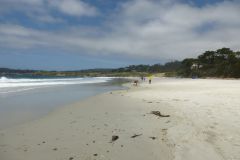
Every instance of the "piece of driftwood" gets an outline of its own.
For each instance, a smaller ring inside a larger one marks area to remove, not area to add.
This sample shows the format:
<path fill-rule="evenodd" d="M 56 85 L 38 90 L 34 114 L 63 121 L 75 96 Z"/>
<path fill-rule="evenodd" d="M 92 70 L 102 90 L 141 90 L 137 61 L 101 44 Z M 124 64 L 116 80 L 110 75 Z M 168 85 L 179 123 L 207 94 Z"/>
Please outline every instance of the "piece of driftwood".
<path fill-rule="evenodd" d="M 135 135 L 131 136 L 131 138 L 135 138 L 142 135 L 143 134 L 133 134 Z"/>
<path fill-rule="evenodd" d="M 150 114 L 153 114 L 159 117 L 170 117 L 170 115 L 164 115 L 160 113 L 162 112 L 158 111 L 151 111 Z"/>

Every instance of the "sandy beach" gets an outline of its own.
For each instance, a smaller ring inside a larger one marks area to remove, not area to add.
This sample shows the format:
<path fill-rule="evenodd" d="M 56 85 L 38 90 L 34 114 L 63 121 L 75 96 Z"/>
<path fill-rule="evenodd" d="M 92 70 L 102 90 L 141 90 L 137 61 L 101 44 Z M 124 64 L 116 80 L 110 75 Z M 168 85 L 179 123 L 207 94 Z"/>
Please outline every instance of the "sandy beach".
<path fill-rule="evenodd" d="M 140 83 L 139 86 L 132 86 L 126 90 L 110 92 L 93 97 L 84 100 L 55 111 L 40 119 L 0 131 L 0 160 L 92 160 L 96 159 L 103 160 L 240 160 L 240 154 L 240 84 L 240 80 L 198 79 L 178 79 L 158 78 L 153 80 L 153 82 L 150 86 L 147 82 Z M 158 111 L 162 114 L 158 116 L 150 113 L 153 111 Z"/>

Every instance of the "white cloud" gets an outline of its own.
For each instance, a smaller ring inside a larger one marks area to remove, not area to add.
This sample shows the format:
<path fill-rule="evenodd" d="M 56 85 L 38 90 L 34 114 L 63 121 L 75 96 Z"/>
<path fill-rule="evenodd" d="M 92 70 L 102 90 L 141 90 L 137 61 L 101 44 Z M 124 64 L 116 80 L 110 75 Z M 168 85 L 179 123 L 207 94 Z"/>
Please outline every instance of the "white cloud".
<path fill-rule="evenodd" d="M 199 8 L 195 6 L 172 1 L 139 0 L 135 0 L 123 4 L 113 16 L 109 17 L 109 21 L 106 22 L 104 28 L 100 27 L 91 28 L 77 27 L 69 27 L 68 29 L 55 31 L 41 31 L 14 25 L 0 25 L 0 47 L 32 49 L 49 48 L 58 50 L 59 49 L 67 51 L 71 50 L 77 53 L 106 54 L 118 54 L 150 58 L 158 58 L 159 60 L 180 59 L 187 57 L 193 57 L 205 51 L 225 47 L 229 47 L 233 49 L 240 49 L 240 3 L 236 1 L 227 1 L 212 5 L 209 5 Z M 64 5 L 65 9 L 61 7 L 60 2 L 57 7 L 67 14 L 76 15 L 91 15 L 96 13 L 85 13 L 84 9 L 78 7 L 71 9 L 72 4 Z M 70 0 L 74 3 L 76 1 Z"/>
<path fill-rule="evenodd" d="M 24 13 L 26 15 L 36 21 L 47 22 L 53 23 L 54 22 L 63 22 L 63 19 L 59 18 L 50 14 L 54 10 L 60 13 L 71 16 L 96 16 L 98 12 L 96 8 L 80 0 L 0 0 L 0 15 L 4 15 L 4 13 L 13 13 L 16 11 Z"/>
<path fill-rule="evenodd" d="M 96 11 L 95 7 L 88 5 L 88 4 L 78 0 L 52 0 L 48 2 L 55 7 L 60 11 L 66 14 L 74 16 L 95 16 L 97 13 L 97 9 Z"/>

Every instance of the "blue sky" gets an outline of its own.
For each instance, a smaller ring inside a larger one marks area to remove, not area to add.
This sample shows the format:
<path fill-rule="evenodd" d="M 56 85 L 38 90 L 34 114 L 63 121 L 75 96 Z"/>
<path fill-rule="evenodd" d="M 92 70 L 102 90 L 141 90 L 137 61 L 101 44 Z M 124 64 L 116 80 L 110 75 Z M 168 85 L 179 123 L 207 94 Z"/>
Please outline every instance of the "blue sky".
<path fill-rule="evenodd" d="M 187 57 L 194 57 L 206 50 L 212 50 L 223 47 L 229 47 L 235 50 L 239 50 L 240 38 L 240 2 L 236 0 L 125 0 L 22 0 L 0 0 L 0 67 L 55 70 L 75 70 L 91 68 L 113 68 L 125 66 L 131 64 L 146 64 L 163 63 L 174 60 L 181 60 Z"/>

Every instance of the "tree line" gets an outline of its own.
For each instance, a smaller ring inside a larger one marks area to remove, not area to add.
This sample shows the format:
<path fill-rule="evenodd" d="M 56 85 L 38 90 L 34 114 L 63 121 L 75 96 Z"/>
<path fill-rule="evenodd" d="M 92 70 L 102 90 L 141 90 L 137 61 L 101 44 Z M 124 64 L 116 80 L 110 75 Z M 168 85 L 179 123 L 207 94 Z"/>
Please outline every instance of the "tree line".
<path fill-rule="evenodd" d="M 234 52 L 229 48 L 222 48 L 215 51 L 207 51 L 200 55 L 196 58 L 188 58 L 183 60 L 181 66 L 178 71 L 178 75 L 185 77 L 212 77 L 233 78 L 240 78 L 240 52 L 238 51 Z"/>
<path fill-rule="evenodd" d="M 115 69 L 111 70 L 114 72 L 140 72 L 153 73 L 151 74 L 157 73 L 172 72 L 178 70 L 181 66 L 181 62 L 179 61 L 174 61 L 166 63 L 164 65 L 160 64 L 148 65 L 142 65 L 144 64 L 138 65 L 131 65 L 127 67 Z"/>
<path fill-rule="evenodd" d="M 88 76 L 92 77 L 99 76 L 114 76 L 118 77 L 133 76 L 147 76 L 150 74 L 165 73 L 166 76 L 192 77 L 209 77 L 236 78 L 240 78 L 240 51 L 233 52 L 230 48 L 222 48 L 215 51 L 207 51 L 200 55 L 196 58 L 187 58 L 181 61 L 174 61 L 163 64 L 146 65 L 142 64 L 138 65 L 132 65 L 125 67 L 114 69 L 95 69 L 72 71 L 52 71 L 30 70 L 17 70 L 5 68 L 0 68 L 0 76 L 12 76 L 17 75 L 30 76 L 50 76 L 54 77 L 55 76 L 59 77 L 70 76 L 74 77 L 78 76 L 79 77 Z"/>

